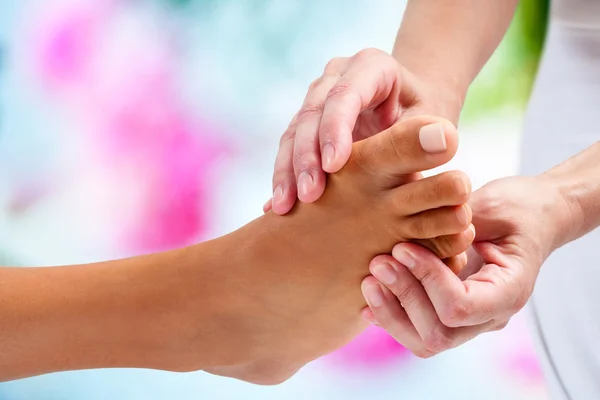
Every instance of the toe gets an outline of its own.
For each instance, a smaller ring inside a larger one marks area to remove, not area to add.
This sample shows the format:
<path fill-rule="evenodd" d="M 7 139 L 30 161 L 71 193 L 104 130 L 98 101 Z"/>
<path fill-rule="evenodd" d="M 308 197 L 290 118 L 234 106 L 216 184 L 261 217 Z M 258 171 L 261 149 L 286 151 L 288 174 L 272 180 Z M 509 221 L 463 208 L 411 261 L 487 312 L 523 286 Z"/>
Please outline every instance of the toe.
<path fill-rule="evenodd" d="M 448 206 L 457 206 L 468 202 L 471 192 L 471 184 L 467 175 L 459 171 L 449 171 L 430 177 L 411 182 L 394 189 L 390 192 L 389 197 L 392 204 L 392 208 L 401 215 L 408 215 L 415 214 L 432 209 Z"/>
<path fill-rule="evenodd" d="M 404 120 L 377 135 L 355 144 L 353 152 L 357 153 L 354 158 L 356 162 L 360 163 L 362 168 L 372 173 L 376 179 L 385 179 L 386 184 L 399 184 L 404 183 L 401 178 L 407 175 L 439 167 L 451 160 L 456 153 L 458 145 L 458 136 L 455 126 L 449 121 L 441 118 L 428 116 L 420 116 Z"/>
<path fill-rule="evenodd" d="M 457 256 L 466 251 L 473 242 L 475 235 L 475 230 L 472 224 L 462 233 L 441 236 L 430 239 L 422 239 L 414 241 L 429 249 L 440 259 L 445 259 Z"/>
<path fill-rule="evenodd" d="M 468 228 L 471 223 L 472 217 L 472 212 L 470 208 L 466 203 L 460 206 L 450 207 L 444 207 L 426 211 L 403 218 L 399 225 L 399 227 L 407 239 L 425 239 L 436 238 L 440 236 L 451 235 L 463 232 Z"/>

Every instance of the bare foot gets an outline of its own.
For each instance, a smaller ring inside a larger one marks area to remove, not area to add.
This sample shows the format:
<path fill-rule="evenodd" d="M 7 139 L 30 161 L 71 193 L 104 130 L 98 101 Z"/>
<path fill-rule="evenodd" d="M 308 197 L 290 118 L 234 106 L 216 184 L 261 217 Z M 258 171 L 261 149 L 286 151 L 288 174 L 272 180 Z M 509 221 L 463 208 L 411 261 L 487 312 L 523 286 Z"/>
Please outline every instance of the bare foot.
<path fill-rule="evenodd" d="M 403 121 L 375 136 L 354 144 L 351 159 L 341 171 L 328 177 L 327 189 L 321 199 L 311 204 L 298 203 L 290 215 L 278 216 L 269 212 L 237 231 L 219 240 L 224 250 L 222 255 L 232 263 L 222 273 L 220 284 L 225 285 L 221 302 L 231 315 L 243 316 L 232 320 L 231 332 L 242 332 L 230 346 L 248 361 L 211 369 L 212 373 L 238 377 L 258 383 L 273 383 L 286 379 L 304 364 L 347 343 L 366 327 L 361 317 L 361 310 L 365 305 L 359 284 L 369 273 L 369 262 L 376 255 L 390 252 L 395 243 L 416 240 L 433 250 L 442 258 L 458 255 L 467 249 L 473 239 L 470 232 L 471 212 L 466 203 L 470 194 L 470 182 L 464 174 L 454 171 L 423 179 L 418 172 L 442 165 L 453 157 L 457 148 L 457 133 L 451 122 L 433 117 L 418 117 Z M 429 144 L 446 145 L 436 153 L 425 153 L 420 142 L 420 133 Z"/>

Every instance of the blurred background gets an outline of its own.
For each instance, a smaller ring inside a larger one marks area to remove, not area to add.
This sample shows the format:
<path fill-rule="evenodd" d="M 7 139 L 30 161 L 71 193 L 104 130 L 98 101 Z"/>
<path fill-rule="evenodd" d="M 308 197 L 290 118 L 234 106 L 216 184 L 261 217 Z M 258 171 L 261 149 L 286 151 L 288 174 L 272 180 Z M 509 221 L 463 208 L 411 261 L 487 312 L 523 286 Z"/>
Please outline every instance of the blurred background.
<path fill-rule="evenodd" d="M 406 2 L 399 0 L 244 0 L 3 0 L 0 15 L 0 265 L 45 265 L 89 262 L 181 246 L 226 233 L 257 217 L 271 190 L 271 174 L 279 137 L 301 104 L 310 82 L 320 75 L 329 58 L 351 55 L 368 46 L 390 51 Z M 381 331 L 373 327 L 347 347 L 304 368 L 296 377 L 278 387 L 259 387 L 202 373 L 179 374 L 136 370 L 106 370 L 65 373 L 0 384 L 0 400 L 275 399 L 546 399 L 543 381 L 527 330 L 526 318 L 519 314 L 503 332 L 483 335 L 464 346 L 428 360 L 417 360 Z M 461 147 L 455 160 L 443 169 L 462 169 L 471 176 L 475 188 L 492 179 L 516 173 L 522 117 L 542 48 L 548 0 L 523 0 L 507 37 L 472 88 L 461 122 Z"/>

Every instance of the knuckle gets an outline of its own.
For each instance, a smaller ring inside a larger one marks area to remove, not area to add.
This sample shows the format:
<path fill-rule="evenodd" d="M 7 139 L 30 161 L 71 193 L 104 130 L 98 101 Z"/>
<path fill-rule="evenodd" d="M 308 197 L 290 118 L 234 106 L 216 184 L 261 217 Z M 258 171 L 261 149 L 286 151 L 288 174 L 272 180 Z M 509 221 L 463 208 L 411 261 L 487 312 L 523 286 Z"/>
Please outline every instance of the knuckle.
<path fill-rule="evenodd" d="M 404 285 L 394 288 L 393 292 L 400 301 L 405 308 L 410 308 L 416 303 L 418 298 L 417 294 L 417 290 L 414 286 L 410 285 Z"/>
<path fill-rule="evenodd" d="M 346 59 L 342 57 L 336 57 L 328 61 L 326 65 L 324 70 L 325 74 L 332 75 L 339 75 L 343 65 L 346 63 Z"/>
<path fill-rule="evenodd" d="M 348 81 L 342 80 L 344 81 L 337 82 L 329 91 L 327 95 L 327 99 L 331 99 L 332 97 L 336 97 L 351 96 L 353 93 L 352 85 Z"/>
<path fill-rule="evenodd" d="M 438 258 L 443 259 L 456 255 L 455 252 L 458 243 L 455 243 L 455 241 L 448 237 L 439 237 L 428 241 L 429 246 L 433 252 Z"/>
<path fill-rule="evenodd" d="M 304 105 L 297 115 L 297 121 L 302 122 L 319 116 L 323 111 L 324 107 L 324 103 L 319 103 L 315 104 L 310 104 Z"/>
<path fill-rule="evenodd" d="M 470 311 L 470 307 L 464 302 L 452 301 L 447 303 L 446 307 L 441 311 L 439 317 L 442 324 L 448 327 L 459 327 L 466 319 L 469 315 Z"/>
<path fill-rule="evenodd" d="M 425 337 L 423 341 L 428 351 L 436 354 L 442 352 L 451 348 L 454 346 L 454 340 L 450 332 L 447 328 L 443 327 L 439 327 L 431 330 L 431 332 Z"/>
<path fill-rule="evenodd" d="M 405 230 L 410 237 L 418 239 L 427 237 L 427 233 L 428 229 L 423 219 L 419 217 L 416 217 L 407 221 L 405 226 Z"/>
<path fill-rule="evenodd" d="M 279 143 L 279 147 L 283 147 L 287 142 L 295 140 L 296 133 L 296 129 L 287 129 L 281 137 Z"/>
<path fill-rule="evenodd" d="M 357 60 L 366 60 L 370 59 L 374 57 L 379 57 L 383 54 L 387 54 L 382 51 L 378 49 L 374 48 L 365 48 L 356 53 L 354 57 Z"/>
<path fill-rule="evenodd" d="M 311 92 L 315 90 L 316 88 L 320 86 L 323 81 L 323 79 L 321 76 L 310 83 L 309 88 L 309 92 Z"/>
<path fill-rule="evenodd" d="M 303 171 L 311 169 L 315 169 L 319 164 L 318 158 L 316 154 L 308 152 L 303 152 L 299 153 L 295 153 L 293 159 L 293 166 L 296 171 Z"/>
<path fill-rule="evenodd" d="M 471 190 L 471 184 L 469 179 L 467 175 L 460 171 L 450 171 L 442 177 L 444 184 L 452 195 L 456 198 L 462 203 L 468 202 L 470 196 Z"/>

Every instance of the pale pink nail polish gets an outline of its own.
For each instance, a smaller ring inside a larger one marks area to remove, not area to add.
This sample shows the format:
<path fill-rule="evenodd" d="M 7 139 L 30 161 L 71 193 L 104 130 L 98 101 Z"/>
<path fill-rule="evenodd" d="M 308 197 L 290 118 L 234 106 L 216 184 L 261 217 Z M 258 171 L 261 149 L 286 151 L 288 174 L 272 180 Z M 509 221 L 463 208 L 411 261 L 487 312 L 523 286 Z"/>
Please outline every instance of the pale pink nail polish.
<path fill-rule="evenodd" d="M 444 152 L 447 148 L 446 140 L 444 131 L 441 123 L 435 123 L 429 125 L 423 126 L 420 130 L 419 135 L 419 139 L 423 150 L 429 153 L 437 153 Z"/>
<path fill-rule="evenodd" d="M 322 165 L 324 170 L 330 170 L 331 167 L 334 161 L 335 155 L 335 148 L 332 143 L 327 143 L 323 148 L 322 153 L 322 157 L 323 163 Z"/>
<path fill-rule="evenodd" d="M 299 193 L 301 197 L 307 197 L 310 191 L 314 184 L 314 180 L 311 175 L 311 174 L 305 171 L 301 173 L 300 174 L 298 178 L 298 187 Z"/>
<path fill-rule="evenodd" d="M 415 267 L 416 266 L 416 262 L 414 257 L 407 251 L 398 247 L 397 247 L 393 249 L 392 254 L 395 259 L 399 262 L 405 266 L 410 269 Z"/>
<path fill-rule="evenodd" d="M 280 185 L 278 185 L 275 189 L 274 191 L 272 203 L 274 205 L 278 204 L 283 200 L 284 192 L 283 187 Z"/>
<path fill-rule="evenodd" d="M 387 264 L 378 264 L 374 266 L 372 271 L 374 276 L 383 283 L 387 285 L 393 284 L 396 280 L 396 274 L 391 265 Z"/>
<path fill-rule="evenodd" d="M 374 307 L 378 307 L 382 305 L 384 300 L 382 290 L 376 285 L 367 285 L 364 290 L 364 295 L 366 299 L 370 306 Z"/>

